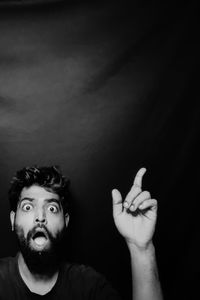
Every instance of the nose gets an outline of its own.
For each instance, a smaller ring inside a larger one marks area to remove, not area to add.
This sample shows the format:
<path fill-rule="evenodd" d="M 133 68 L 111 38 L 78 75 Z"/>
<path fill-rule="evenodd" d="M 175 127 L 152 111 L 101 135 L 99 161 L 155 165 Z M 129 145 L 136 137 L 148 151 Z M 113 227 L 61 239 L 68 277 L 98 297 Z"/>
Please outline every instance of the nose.
<path fill-rule="evenodd" d="M 47 220 L 45 211 L 43 209 L 39 209 L 36 211 L 35 218 L 35 223 L 38 224 L 47 224 Z"/>

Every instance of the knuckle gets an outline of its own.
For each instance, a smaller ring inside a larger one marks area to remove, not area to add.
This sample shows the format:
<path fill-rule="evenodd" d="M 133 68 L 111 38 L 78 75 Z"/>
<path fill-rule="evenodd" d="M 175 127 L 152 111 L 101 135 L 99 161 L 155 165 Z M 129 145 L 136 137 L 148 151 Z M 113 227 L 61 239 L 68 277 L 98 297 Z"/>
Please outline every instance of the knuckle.
<path fill-rule="evenodd" d="M 134 190 L 135 190 L 136 193 L 141 193 L 141 191 L 142 191 L 140 186 L 135 186 Z"/>
<path fill-rule="evenodd" d="M 131 191 L 129 192 L 128 193 L 125 200 L 128 201 L 130 201 L 132 193 Z"/>
<path fill-rule="evenodd" d="M 142 193 L 145 198 L 151 198 L 151 195 L 149 191 L 143 191 Z"/>

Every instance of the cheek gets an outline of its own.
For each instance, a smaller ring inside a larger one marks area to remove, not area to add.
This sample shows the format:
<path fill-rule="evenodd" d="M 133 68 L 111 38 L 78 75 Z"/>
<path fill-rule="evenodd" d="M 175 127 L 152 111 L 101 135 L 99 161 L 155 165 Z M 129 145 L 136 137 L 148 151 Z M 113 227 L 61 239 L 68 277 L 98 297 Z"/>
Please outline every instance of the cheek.
<path fill-rule="evenodd" d="M 56 234 L 58 232 L 63 230 L 65 226 L 65 224 L 64 217 L 58 216 L 54 216 L 50 215 L 48 218 L 47 228 L 50 230 L 51 230 L 51 232 Z"/>
<path fill-rule="evenodd" d="M 17 228 L 18 232 L 20 229 L 20 233 L 23 233 L 24 237 L 26 237 L 30 229 L 32 229 L 33 225 L 33 223 L 32 218 L 30 214 L 28 215 L 23 215 L 23 217 L 20 213 L 16 215 L 14 223 L 15 229 L 16 230 Z"/>

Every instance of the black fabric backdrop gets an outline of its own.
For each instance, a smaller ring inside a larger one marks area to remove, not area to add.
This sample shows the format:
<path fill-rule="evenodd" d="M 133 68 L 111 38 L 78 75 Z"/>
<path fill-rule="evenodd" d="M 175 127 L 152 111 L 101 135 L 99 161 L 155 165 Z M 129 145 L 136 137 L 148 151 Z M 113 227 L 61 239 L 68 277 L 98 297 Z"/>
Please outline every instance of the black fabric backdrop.
<path fill-rule="evenodd" d="M 199 269 L 200 265 L 199 254 L 199 151 L 198 147 L 199 131 L 199 46 L 198 14 L 196 2 L 190 0 L 184 4 L 173 1 L 160 2 L 146 1 L 114 1 L 84 2 L 72 1 L 63 4 L 29 7 L 5 8 L 0 5 L 0 185 L 1 189 L 0 232 L 1 239 L 0 256 L 14 255 L 17 250 L 10 228 L 7 194 L 10 179 L 17 169 L 27 165 L 60 165 L 65 175 L 70 177 L 73 197 L 73 208 L 69 238 L 66 243 L 69 259 L 91 265 L 106 276 L 122 295 L 124 299 L 129 299 L 131 290 L 129 255 L 124 242 L 115 229 L 112 218 L 111 189 L 116 187 L 126 194 L 139 167 L 145 166 L 148 170 L 144 180 L 144 189 L 150 190 L 153 197 L 159 200 L 159 209 L 157 226 L 154 238 L 161 281 L 166 299 L 196 299 L 195 294 L 198 289 Z"/>

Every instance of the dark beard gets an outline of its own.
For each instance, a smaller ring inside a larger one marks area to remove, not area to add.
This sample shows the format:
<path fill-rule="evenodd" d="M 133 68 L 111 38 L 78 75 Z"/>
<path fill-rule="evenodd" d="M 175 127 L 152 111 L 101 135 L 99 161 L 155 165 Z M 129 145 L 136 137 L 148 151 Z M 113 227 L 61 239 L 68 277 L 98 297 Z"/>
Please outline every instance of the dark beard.
<path fill-rule="evenodd" d="M 54 237 L 52 235 L 45 226 L 36 226 L 31 230 L 27 233 L 27 238 L 24 237 L 23 231 L 21 227 L 15 224 L 15 231 L 19 248 L 22 254 L 26 264 L 29 269 L 31 273 L 39 275 L 51 276 L 53 274 L 58 270 L 61 262 L 63 258 L 62 251 L 63 246 L 64 242 L 64 237 L 66 232 L 65 228 Z M 37 227 L 43 228 L 46 232 L 48 236 L 50 244 L 48 248 L 40 251 L 31 248 L 30 243 L 31 239 L 35 232 Z"/>

